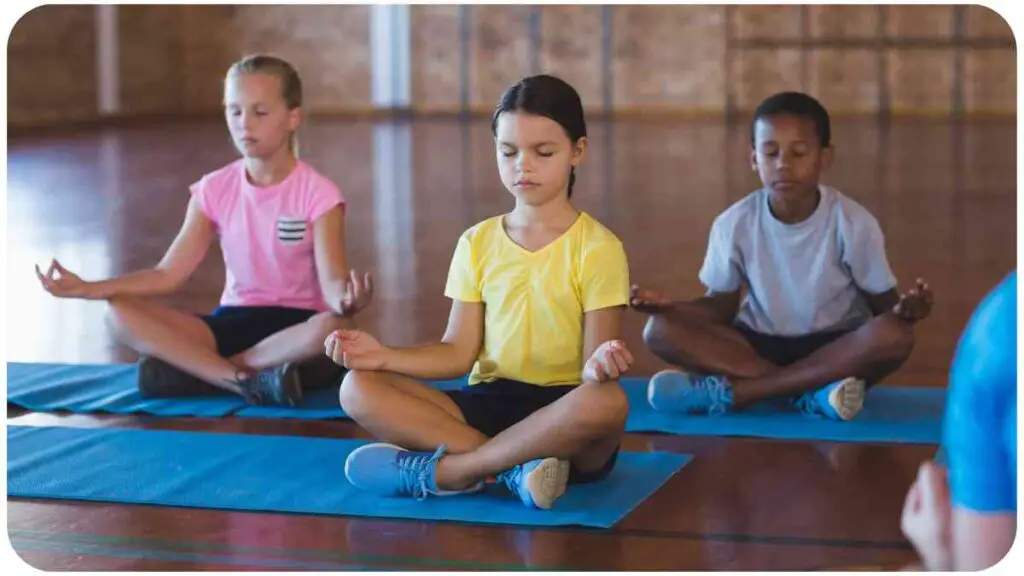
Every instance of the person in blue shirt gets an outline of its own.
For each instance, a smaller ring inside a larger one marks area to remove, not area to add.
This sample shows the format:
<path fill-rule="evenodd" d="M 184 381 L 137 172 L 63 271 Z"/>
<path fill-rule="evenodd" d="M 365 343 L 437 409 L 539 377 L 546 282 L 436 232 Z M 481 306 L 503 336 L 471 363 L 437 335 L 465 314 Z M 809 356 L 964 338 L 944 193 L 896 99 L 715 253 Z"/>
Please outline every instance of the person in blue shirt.
<path fill-rule="evenodd" d="M 977 571 L 993 566 L 1007 554 L 1015 538 L 1017 497 L 1017 278 L 1014 270 L 984 298 L 973 314 L 958 344 L 952 365 L 943 435 L 943 458 L 947 464 L 931 461 L 922 464 L 917 480 L 908 493 L 903 512 L 902 525 L 904 533 L 915 546 L 927 570 Z"/>

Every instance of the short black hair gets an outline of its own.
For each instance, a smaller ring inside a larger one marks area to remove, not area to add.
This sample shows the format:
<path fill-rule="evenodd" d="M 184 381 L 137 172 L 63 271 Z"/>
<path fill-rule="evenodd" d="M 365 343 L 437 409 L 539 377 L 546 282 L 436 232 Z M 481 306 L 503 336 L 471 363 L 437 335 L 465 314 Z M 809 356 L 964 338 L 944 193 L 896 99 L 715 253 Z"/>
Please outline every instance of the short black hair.
<path fill-rule="evenodd" d="M 817 100 L 809 95 L 799 92 L 781 92 L 764 99 L 755 110 L 751 126 L 751 142 L 754 146 L 754 126 L 759 119 L 785 115 L 800 116 L 810 119 L 814 124 L 820 145 L 824 148 L 830 146 L 831 140 L 831 131 L 829 114 L 824 106 Z"/>
<path fill-rule="evenodd" d="M 508 88 L 501 96 L 493 114 L 491 127 L 495 136 L 499 116 L 503 113 L 521 110 L 529 114 L 547 117 L 560 125 L 574 145 L 587 134 L 583 107 L 580 96 L 572 86 L 560 78 L 545 74 L 541 74 L 523 78 Z M 568 186 L 568 196 L 571 197 L 575 180 L 575 169 L 571 168 Z"/>

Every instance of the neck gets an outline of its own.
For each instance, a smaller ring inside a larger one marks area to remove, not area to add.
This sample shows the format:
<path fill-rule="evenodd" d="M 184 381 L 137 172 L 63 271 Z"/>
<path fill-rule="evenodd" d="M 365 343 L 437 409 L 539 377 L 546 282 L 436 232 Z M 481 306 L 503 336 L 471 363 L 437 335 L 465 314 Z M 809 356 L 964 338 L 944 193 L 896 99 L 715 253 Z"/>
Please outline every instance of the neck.
<path fill-rule="evenodd" d="M 290 174 L 297 164 L 297 160 L 288 148 L 283 148 L 268 158 L 245 157 L 245 166 L 247 175 L 251 183 L 256 186 L 270 186 L 281 182 Z"/>
<path fill-rule="evenodd" d="M 769 190 L 769 206 L 774 217 L 781 222 L 788 224 L 793 224 L 808 220 L 817 208 L 820 201 L 820 191 L 816 186 L 811 193 L 795 198 L 786 198 Z"/>
<path fill-rule="evenodd" d="M 518 199 L 515 207 L 509 215 L 510 219 L 515 226 L 535 226 L 557 228 L 561 228 L 575 221 L 579 214 L 579 210 L 564 195 L 540 205 L 530 205 Z"/>

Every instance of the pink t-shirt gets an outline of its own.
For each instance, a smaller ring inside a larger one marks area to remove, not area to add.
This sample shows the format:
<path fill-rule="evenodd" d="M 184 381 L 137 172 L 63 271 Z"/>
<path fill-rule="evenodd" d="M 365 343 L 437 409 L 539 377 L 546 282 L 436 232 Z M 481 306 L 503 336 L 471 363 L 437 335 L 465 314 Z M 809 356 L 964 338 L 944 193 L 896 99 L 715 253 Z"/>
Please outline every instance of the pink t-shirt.
<path fill-rule="evenodd" d="M 290 175 L 277 185 L 263 188 L 252 185 L 247 179 L 243 160 L 239 160 L 203 177 L 189 188 L 202 210 L 215 226 L 219 237 L 226 270 L 226 281 L 220 304 L 227 306 L 278 306 L 323 311 L 327 310 L 318 281 L 314 251 L 314 222 L 329 210 L 345 201 L 338 187 L 301 160 Z"/>

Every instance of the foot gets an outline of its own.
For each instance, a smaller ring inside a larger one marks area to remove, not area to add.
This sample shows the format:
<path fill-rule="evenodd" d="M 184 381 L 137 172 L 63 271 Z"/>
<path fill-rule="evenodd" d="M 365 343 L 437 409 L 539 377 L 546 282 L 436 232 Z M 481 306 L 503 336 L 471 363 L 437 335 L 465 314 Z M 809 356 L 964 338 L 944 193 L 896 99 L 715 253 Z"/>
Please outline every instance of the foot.
<path fill-rule="evenodd" d="M 566 490 L 570 468 L 569 462 L 553 458 L 534 460 L 514 467 L 498 476 L 498 481 L 504 483 L 527 507 L 545 509 L 550 509 L 554 503 Z"/>
<path fill-rule="evenodd" d="M 295 407 L 302 401 L 302 389 L 297 364 L 290 363 L 279 367 L 262 370 L 253 374 L 246 378 L 239 380 L 238 384 L 246 401 L 254 405 L 274 405 L 288 407 Z"/>
<path fill-rule="evenodd" d="M 656 374 L 652 377 L 648 387 L 648 400 L 652 407 L 659 411 L 672 412 L 719 414 L 726 412 L 733 404 L 732 386 L 726 377 L 715 375 L 701 375 L 675 370 L 666 370 Z"/>
<path fill-rule="evenodd" d="M 442 496 L 479 491 L 483 486 L 483 482 L 465 491 L 448 491 L 438 489 L 436 481 L 437 463 L 446 451 L 443 446 L 433 453 L 410 451 L 394 445 L 383 443 L 373 443 L 358 448 L 351 452 L 345 463 L 345 475 L 349 482 L 359 489 L 387 497 L 413 497 L 420 501 L 429 495 Z"/>
<path fill-rule="evenodd" d="M 851 377 L 835 382 L 815 391 L 806 393 L 797 400 L 795 404 L 800 411 L 809 415 L 822 415 L 830 419 L 847 421 L 853 418 L 863 408 L 866 386 L 864 381 L 856 378 Z"/>
<path fill-rule="evenodd" d="M 229 395 L 228 391 L 216 387 L 154 356 L 142 356 L 138 363 L 137 387 L 142 398 L 201 397 L 223 395 Z"/>

